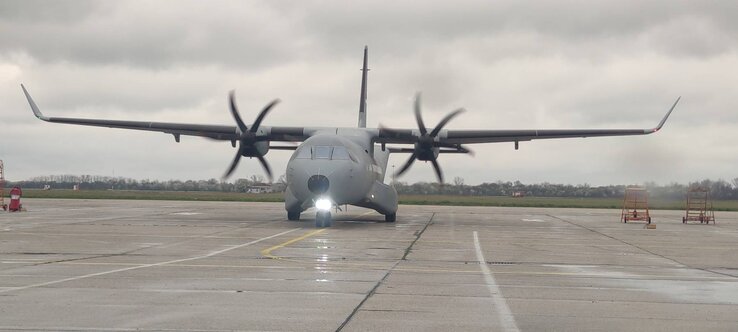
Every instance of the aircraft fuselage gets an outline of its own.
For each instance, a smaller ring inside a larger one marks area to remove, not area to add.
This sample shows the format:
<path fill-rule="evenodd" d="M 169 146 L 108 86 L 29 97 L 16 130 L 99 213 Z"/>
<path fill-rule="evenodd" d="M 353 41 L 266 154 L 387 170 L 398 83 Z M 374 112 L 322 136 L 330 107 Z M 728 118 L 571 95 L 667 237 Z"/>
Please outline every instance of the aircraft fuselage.
<path fill-rule="evenodd" d="M 288 162 L 286 176 L 288 186 L 285 195 L 285 207 L 288 213 L 300 212 L 314 206 L 318 199 L 329 199 L 333 206 L 346 204 L 371 208 L 385 215 L 394 214 L 397 208 L 397 195 L 394 188 L 383 183 L 390 151 L 382 151 L 381 147 L 373 143 L 371 134 L 364 129 L 340 128 L 313 135 L 297 148 Z"/>

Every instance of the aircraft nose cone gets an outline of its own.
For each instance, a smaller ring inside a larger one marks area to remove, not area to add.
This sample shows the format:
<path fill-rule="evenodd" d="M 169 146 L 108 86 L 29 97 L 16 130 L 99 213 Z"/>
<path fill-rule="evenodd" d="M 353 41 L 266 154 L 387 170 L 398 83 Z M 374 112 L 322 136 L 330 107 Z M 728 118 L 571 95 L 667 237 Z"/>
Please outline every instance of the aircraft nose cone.
<path fill-rule="evenodd" d="M 329 182 L 328 178 L 322 175 L 312 175 L 308 180 L 308 188 L 312 193 L 316 194 L 320 194 L 324 193 L 328 190 L 329 186 Z"/>

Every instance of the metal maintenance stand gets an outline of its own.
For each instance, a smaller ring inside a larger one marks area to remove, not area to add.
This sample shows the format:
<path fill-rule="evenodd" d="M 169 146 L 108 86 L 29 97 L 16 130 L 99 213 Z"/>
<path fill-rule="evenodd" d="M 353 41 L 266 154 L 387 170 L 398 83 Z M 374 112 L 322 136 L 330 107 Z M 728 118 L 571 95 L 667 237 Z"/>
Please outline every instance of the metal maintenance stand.
<path fill-rule="evenodd" d="M 644 187 L 626 187 L 625 192 L 623 206 L 621 213 L 621 221 L 625 223 L 629 221 L 645 221 L 649 224 L 651 223 L 651 219 L 648 207 L 648 193 Z"/>
<path fill-rule="evenodd" d="M 711 220 L 715 225 L 716 221 L 714 215 L 712 200 L 710 194 L 709 189 L 701 187 L 692 187 L 687 192 L 685 217 L 683 217 L 683 224 L 691 221 L 696 222 L 698 221 L 702 224 L 709 224 Z"/>
<path fill-rule="evenodd" d="M 4 184 L 5 186 L 4 167 L 3 162 L 4 161 L 0 160 L 0 206 L 3 210 L 7 211 L 8 206 L 7 205 L 4 201 Z"/>

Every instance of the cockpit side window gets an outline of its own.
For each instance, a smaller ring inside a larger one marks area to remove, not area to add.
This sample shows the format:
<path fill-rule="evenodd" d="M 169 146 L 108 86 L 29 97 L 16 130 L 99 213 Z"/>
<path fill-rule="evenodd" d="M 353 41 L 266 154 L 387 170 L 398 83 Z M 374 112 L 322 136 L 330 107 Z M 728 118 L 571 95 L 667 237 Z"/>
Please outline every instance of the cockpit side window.
<path fill-rule="evenodd" d="M 314 146 L 313 149 L 314 159 L 330 159 L 332 147 L 328 146 Z"/>
<path fill-rule="evenodd" d="M 337 146 L 333 148 L 333 152 L 332 157 L 331 159 L 336 160 L 351 160 L 350 156 L 346 148 L 342 146 Z"/>
<path fill-rule="evenodd" d="M 311 147 L 306 146 L 298 150 L 297 154 L 295 157 L 295 159 L 311 159 Z"/>

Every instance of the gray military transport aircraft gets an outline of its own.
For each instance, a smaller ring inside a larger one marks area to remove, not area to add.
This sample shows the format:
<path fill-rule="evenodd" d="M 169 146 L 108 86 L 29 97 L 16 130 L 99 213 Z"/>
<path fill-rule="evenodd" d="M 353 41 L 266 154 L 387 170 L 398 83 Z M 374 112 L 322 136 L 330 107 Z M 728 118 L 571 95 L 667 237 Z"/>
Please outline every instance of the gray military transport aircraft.
<path fill-rule="evenodd" d="M 367 64 L 368 50 L 365 46 L 364 52 L 360 96 L 358 127 L 293 127 L 263 126 L 262 121 L 279 100 L 272 101 L 263 108 L 251 126 L 246 125 L 239 114 L 232 90 L 229 96 L 230 112 L 238 126 L 211 125 L 49 117 L 43 115 L 23 85 L 21 86 L 35 116 L 44 121 L 58 123 L 162 132 L 173 135 L 177 143 L 182 135 L 200 136 L 217 140 L 230 141 L 233 147 L 238 147 L 234 158 L 223 178 L 230 176 L 243 156 L 258 159 L 271 181 L 273 172 L 264 157 L 269 150 L 294 150 L 286 169 L 285 209 L 289 220 L 299 220 L 302 211 L 314 207 L 316 211 L 315 227 L 328 227 L 332 224 L 331 210 L 341 205 L 353 205 L 372 209 L 384 215 L 387 222 L 395 222 L 398 205 L 397 191 L 393 187 L 384 183 L 390 153 L 407 153 L 411 155 L 395 175 L 400 175 L 407 171 L 416 160 L 431 162 L 439 182 L 443 183 L 443 174 L 437 160 L 440 153 L 473 153 L 463 144 L 513 142 L 516 150 L 520 141 L 543 139 L 606 136 L 647 135 L 660 130 L 680 99 L 678 98 L 657 126 L 649 129 L 500 130 L 447 130 L 443 128 L 453 119 L 465 110 L 459 109 L 447 114 L 434 128 L 427 128 L 421 115 L 420 94 L 416 95 L 413 109 L 418 129 L 366 128 Z M 271 145 L 271 142 L 303 142 L 298 146 Z"/>

